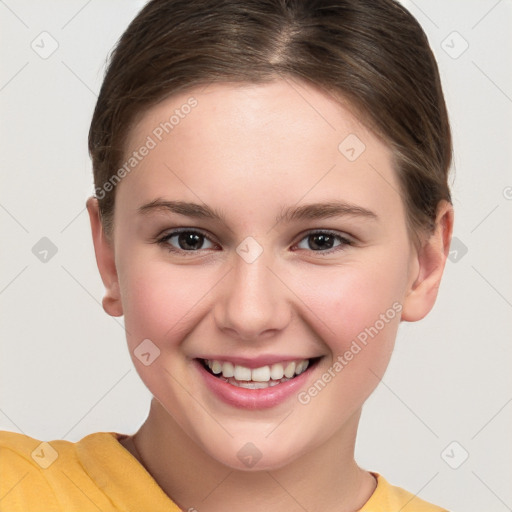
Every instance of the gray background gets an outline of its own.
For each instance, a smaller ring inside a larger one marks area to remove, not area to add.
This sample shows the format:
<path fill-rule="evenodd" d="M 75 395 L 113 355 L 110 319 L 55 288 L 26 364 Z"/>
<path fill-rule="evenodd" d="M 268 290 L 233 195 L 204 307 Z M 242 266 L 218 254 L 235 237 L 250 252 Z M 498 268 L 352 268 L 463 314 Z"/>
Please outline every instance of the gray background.
<path fill-rule="evenodd" d="M 147 415 L 150 396 L 134 370 L 126 348 L 122 320 L 108 317 L 100 307 L 103 289 L 95 264 L 84 201 L 93 191 L 90 161 L 86 149 L 87 132 L 108 51 L 145 2 L 131 0 L 47 1 L 0 0 L 0 173 L 0 216 L 2 240 L 0 258 L 0 429 L 16 431 L 44 440 L 62 438 L 75 441 L 94 431 L 134 432 Z M 364 408 L 356 455 L 362 467 L 382 473 L 388 480 L 458 512 L 500 512 L 512 509 L 512 437 L 511 335 L 512 275 L 510 271 L 512 202 L 512 52 L 512 0 L 417 0 L 405 2 L 426 30 L 440 66 L 455 139 L 455 160 L 452 189 L 456 214 L 455 239 L 436 306 L 427 319 L 415 324 L 402 324 L 395 353 L 386 376 Z"/>

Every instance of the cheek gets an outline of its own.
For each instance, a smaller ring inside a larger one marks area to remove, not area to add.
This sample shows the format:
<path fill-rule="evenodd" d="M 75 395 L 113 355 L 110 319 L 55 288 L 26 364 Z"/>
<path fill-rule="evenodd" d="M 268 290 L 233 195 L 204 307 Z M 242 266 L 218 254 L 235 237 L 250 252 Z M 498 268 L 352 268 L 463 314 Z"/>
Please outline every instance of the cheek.
<path fill-rule="evenodd" d="M 152 262 L 147 261 L 139 264 L 133 260 L 127 265 L 120 268 L 119 276 L 127 335 L 130 346 L 139 343 L 142 339 L 149 338 L 159 345 L 173 346 L 173 340 L 179 340 L 183 331 L 186 327 L 190 317 L 199 314 L 201 300 L 212 289 L 214 276 L 211 269 L 181 266 L 172 266 L 165 262 Z"/>
<path fill-rule="evenodd" d="M 311 310 L 311 321 L 317 326 L 335 354 L 343 353 L 358 336 L 364 342 L 365 335 L 370 330 L 375 336 L 375 328 L 382 334 L 381 339 L 388 338 L 393 339 L 400 320 L 401 303 L 406 283 L 406 263 L 399 260 L 396 255 L 386 254 L 382 251 L 375 251 L 373 257 L 364 262 L 358 262 L 328 269 L 322 268 L 318 269 L 303 282 L 300 293 L 301 297 Z M 311 286 L 312 281 L 315 285 Z"/>
<path fill-rule="evenodd" d="M 310 310 L 308 320 L 327 347 L 329 356 L 319 372 L 320 377 L 299 395 L 299 402 L 305 405 L 312 404 L 320 410 L 329 410 L 331 429 L 344 422 L 348 416 L 356 412 L 376 387 L 383 376 L 390 360 L 400 320 L 402 306 L 401 302 L 406 278 L 404 268 L 395 258 L 379 255 L 378 264 L 356 265 L 316 273 L 315 288 L 303 286 L 301 293 Z"/>

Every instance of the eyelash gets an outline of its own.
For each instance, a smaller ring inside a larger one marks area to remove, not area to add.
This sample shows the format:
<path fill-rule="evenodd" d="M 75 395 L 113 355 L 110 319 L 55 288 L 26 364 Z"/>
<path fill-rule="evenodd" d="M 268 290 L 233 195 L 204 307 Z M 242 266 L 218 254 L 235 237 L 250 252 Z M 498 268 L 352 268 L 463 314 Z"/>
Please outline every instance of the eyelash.
<path fill-rule="evenodd" d="M 199 235 L 212 243 L 216 244 L 209 236 L 200 230 L 189 228 L 175 229 L 154 241 L 165 248 L 170 252 L 186 255 L 197 253 L 204 249 L 192 250 L 185 250 L 174 247 L 168 243 L 170 239 L 183 233 L 190 233 Z M 294 245 L 297 245 L 304 240 L 313 235 L 326 235 L 334 237 L 340 244 L 330 249 L 325 250 L 298 249 L 301 250 L 306 250 L 321 255 L 328 255 L 345 249 L 345 247 L 354 245 L 354 242 L 348 238 L 330 230 L 313 230 L 305 233 L 299 241 Z"/>

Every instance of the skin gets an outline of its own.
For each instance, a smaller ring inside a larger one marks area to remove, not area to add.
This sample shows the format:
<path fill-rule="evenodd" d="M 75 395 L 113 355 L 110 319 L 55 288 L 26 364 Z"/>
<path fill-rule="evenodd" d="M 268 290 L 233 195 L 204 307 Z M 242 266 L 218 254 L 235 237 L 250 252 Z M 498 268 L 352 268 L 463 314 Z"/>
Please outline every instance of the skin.
<path fill-rule="evenodd" d="M 356 511 L 369 499 L 376 486 L 375 478 L 354 462 L 354 445 L 362 405 L 376 387 L 389 362 L 400 321 L 418 321 L 433 308 L 447 255 L 453 227 L 453 210 L 447 202 L 439 203 L 435 232 L 416 250 L 407 229 L 405 212 L 389 148 L 334 99 L 311 86 L 295 81 L 281 79 L 265 84 L 218 84 L 173 96 L 147 111 L 132 131 L 127 142 L 127 155 L 141 146 L 157 125 L 194 95 L 199 104 L 117 186 L 113 233 L 108 237 L 102 229 L 95 198 L 87 200 L 97 261 L 106 290 L 104 309 L 113 316 L 124 315 L 129 349 L 136 369 L 153 396 L 149 417 L 137 433 L 122 443 L 143 463 L 162 489 L 184 510 L 194 507 L 201 511 L 260 510 Z M 305 406 L 295 396 L 270 409 L 248 410 L 225 404 L 207 389 L 192 365 L 198 355 L 233 355 L 249 357 L 272 354 L 305 357 L 323 356 L 302 389 L 307 390 L 349 347 L 358 334 L 374 324 L 396 303 L 402 310 Z M 283 208 L 340 200 L 375 212 L 376 218 L 353 215 L 275 223 Z M 187 201 L 210 206 L 223 214 L 225 220 L 199 219 L 163 211 L 140 214 L 139 207 L 158 199 Z M 198 229 L 209 236 L 185 254 L 169 251 L 168 246 L 180 247 L 178 237 L 159 243 L 154 242 L 179 227 Z M 329 229 L 352 242 L 349 246 L 334 238 L 334 247 L 316 251 L 308 231 Z M 354 134 L 367 146 L 363 153 L 352 163 L 337 148 L 349 134 Z M 264 251 L 253 263 L 247 263 L 235 250 L 247 236 L 253 237 Z M 161 354 L 147 367 L 133 353 L 143 339 L 151 339 Z M 263 455 L 256 465 L 249 469 L 237 458 L 237 452 L 250 441 Z"/>

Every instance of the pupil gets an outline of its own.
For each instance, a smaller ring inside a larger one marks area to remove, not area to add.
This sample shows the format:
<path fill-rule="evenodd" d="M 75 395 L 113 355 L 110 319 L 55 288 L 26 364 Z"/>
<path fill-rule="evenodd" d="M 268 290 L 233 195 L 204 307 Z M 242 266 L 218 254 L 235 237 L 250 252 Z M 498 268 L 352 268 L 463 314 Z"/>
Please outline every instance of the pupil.
<path fill-rule="evenodd" d="M 328 249 L 332 248 L 333 244 L 333 237 L 328 234 L 317 234 L 313 235 L 310 235 L 310 247 L 314 250 L 324 249 Z"/>
<path fill-rule="evenodd" d="M 194 233 L 181 233 L 178 240 L 181 249 L 196 249 L 200 248 L 202 240 L 202 236 L 198 234 Z"/>

